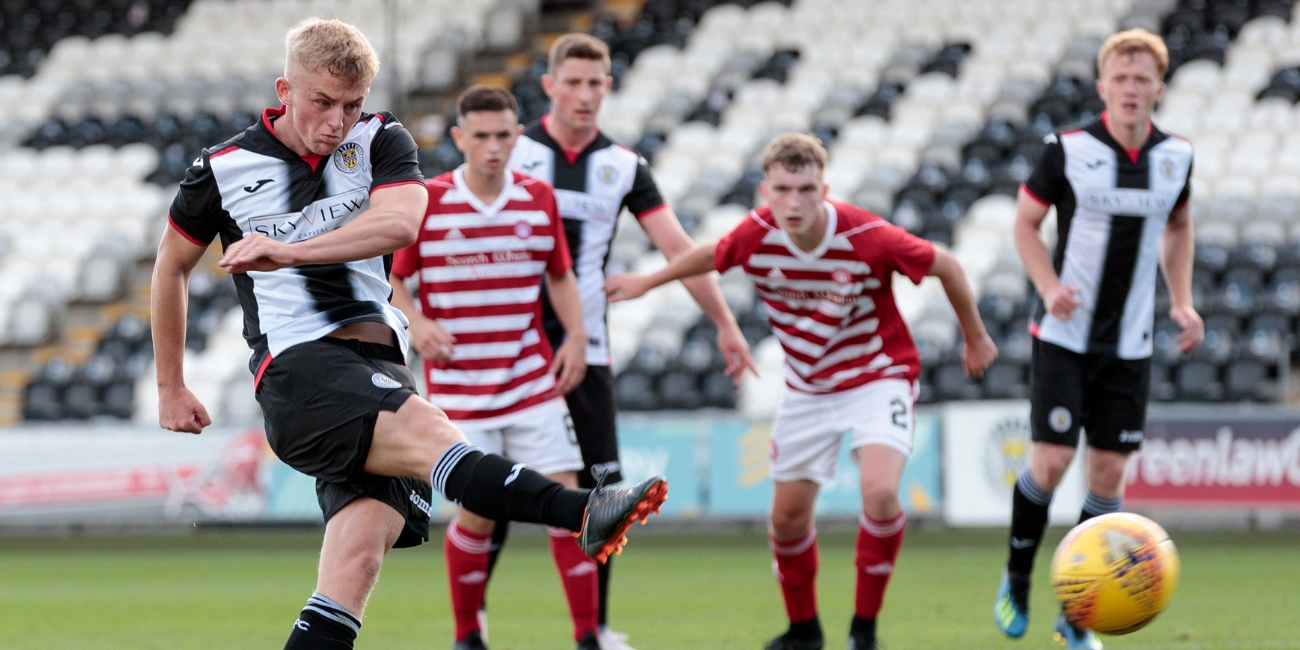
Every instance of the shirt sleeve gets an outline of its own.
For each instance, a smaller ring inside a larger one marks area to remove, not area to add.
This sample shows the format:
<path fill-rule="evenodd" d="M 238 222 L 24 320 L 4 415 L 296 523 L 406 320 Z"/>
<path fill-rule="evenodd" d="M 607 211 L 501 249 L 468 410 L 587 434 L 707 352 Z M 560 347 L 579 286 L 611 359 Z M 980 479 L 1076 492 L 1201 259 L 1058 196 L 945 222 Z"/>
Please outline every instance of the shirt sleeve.
<path fill-rule="evenodd" d="M 185 176 L 169 209 L 168 216 L 170 224 L 188 240 L 199 246 L 208 246 L 219 233 L 224 218 L 220 193 L 211 168 L 209 152 L 204 151 L 186 171 Z"/>
<path fill-rule="evenodd" d="M 391 273 L 399 278 L 406 279 L 416 274 L 420 270 L 421 262 L 419 251 L 420 242 L 418 241 L 393 253 Z"/>
<path fill-rule="evenodd" d="M 875 229 L 876 235 L 883 241 L 867 245 L 872 249 L 886 251 L 893 266 L 891 270 L 902 274 L 915 284 L 919 284 L 933 266 L 935 257 L 934 245 L 929 241 L 914 235 L 899 227 L 889 224 Z"/>
<path fill-rule="evenodd" d="M 378 117 L 384 121 L 384 125 L 371 143 L 372 178 L 371 191 L 384 186 L 415 182 L 423 183 L 424 179 L 419 168 L 416 142 L 404 127 L 391 113 L 383 112 Z"/>
<path fill-rule="evenodd" d="M 761 243 L 765 233 L 763 228 L 755 219 L 752 213 L 716 243 L 714 255 L 714 269 L 719 273 L 723 273 L 732 268 L 743 264 L 751 256 Z"/>
<path fill-rule="evenodd" d="M 638 161 L 633 182 L 632 188 L 624 198 L 623 203 L 635 217 L 639 219 L 666 204 L 657 187 L 648 164 L 644 157 L 638 156 Z"/>
<path fill-rule="evenodd" d="M 1064 197 L 1067 181 L 1064 171 L 1065 167 L 1064 150 L 1057 134 L 1049 134 L 1044 139 L 1045 145 L 1031 174 L 1023 186 L 1032 198 L 1045 205 L 1054 205 Z"/>
<path fill-rule="evenodd" d="M 554 276 L 562 275 L 570 270 L 573 266 L 572 258 L 562 220 L 558 212 L 558 208 L 553 192 L 548 189 L 545 193 L 545 211 L 550 221 L 550 231 L 554 240 L 554 245 L 547 263 L 547 272 Z"/>
<path fill-rule="evenodd" d="M 1175 209 L 1183 207 L 1188 201 L 1190 197 L 1192 182 L 1192 170 L 1194 162 L 1189 162 L 1189 166 L 1187 176 L 1183 188 L 1178 197 L 1175 205 Z"/>

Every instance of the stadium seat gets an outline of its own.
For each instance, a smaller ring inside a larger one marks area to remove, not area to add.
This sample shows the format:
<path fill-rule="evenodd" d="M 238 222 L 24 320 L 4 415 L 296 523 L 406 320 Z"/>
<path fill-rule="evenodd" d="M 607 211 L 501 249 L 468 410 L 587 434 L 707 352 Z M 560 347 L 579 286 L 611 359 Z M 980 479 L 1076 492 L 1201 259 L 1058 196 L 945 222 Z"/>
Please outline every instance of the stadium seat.
<path fill-rule="evenodd" d="M 1176 383 L 1179 399 L 1194 401 L 1218 401 L 1224 398 L 1224 386 L 1219 377 L 1218 367 L 1211 363 L 1203 361 L 1189 361 L 1178 366 L 1176 372 Z"/>

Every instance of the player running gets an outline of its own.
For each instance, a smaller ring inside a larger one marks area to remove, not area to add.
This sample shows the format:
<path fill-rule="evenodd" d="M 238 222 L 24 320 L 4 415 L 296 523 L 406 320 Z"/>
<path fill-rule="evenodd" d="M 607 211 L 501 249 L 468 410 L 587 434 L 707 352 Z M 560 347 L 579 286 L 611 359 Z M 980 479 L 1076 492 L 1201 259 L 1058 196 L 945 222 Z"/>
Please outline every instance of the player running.
<path fill-rule="evenodd" d="M 1203 339 L 1203 324 L 1192 303 L 1193 229 L 1189 208 L 1192 144 L 1154 128 L 1150 115 L 1163 90 L 1169 55 L 1162 39 L 1140 28 L 1111 35 L 1099 50 L 1096 89 L 1107 108 L 1100 118 L 1080 128 L 1046 136 L 1046 147 L 1018 197 L 1014 242 L 1039 296 L 1030 328 L 1035 340 L 1031 363 L 1031 426 L 1033 442 L 1029 464 L 1019 476 L 1013 492 L 1008 561 L 994 609 L 996 626 L 1009 638 L 1023 637 L 1028 626 L 1030 577 L 1046 524 L 1051 496 L 1074 457 L 1082 427 L 1087 433 L 1086 494 L 1079 522 L 1121 509 L 1128 456 L 1142 445 L 1149 391 L 1157 265 L 1163 268 L 1172 304 L 1169 316 L 1183 329 L 1175 340 L 1182 354 L 1193 350 Z M 1056 640 L 1072 649 L 1097 650 L 1102 646 L 1093 632 L 1075 628 L 1061 615 L 1054 625 Z M 1058 236 L 1055 255 L 1051 257 L 1038 232 L 1052 205 L 1056 205 Z"/>
<path fill-rule="evenodd" d="M 275 86 L 282 108 L 265 110 L 259 122 L 227 142 L 204 151 L 188 170 L 172 206 L 157 256 L 152 287 L 152 316 L 161 427 L 197 434 L 212 421 L 203 405 L 185 385 L 183 369 L 188 277 L 214 238 L 220 236 L 225 252 L 219 264 L 234 276 L 245 318 L 245 336 L 253 352 L 250 363 L 271 449 L 288 465 L 317 479 L 317 493 L 326 524 L 316 589 L 292 628 L 285 650 L 351 649 L 386 552 L 391 548 L 417 545 L 427 538 L 430 488 L 486 518 L 537 522 L 580 532 L 585 553 L 598 557 L 617 549 L 628 525 L 654 511 L 665 497 L 666 482 L 655 478 L 631 489 L 572 490 L 502 457 L 473 448 L 445 414 L 414 393 L 414 378 L 405 366 L 406 320 L 391 304 L 384 256 L 413 242 L 428 201 L 411 136 L 390 113 L 364 114 L 361 109 L 379 64 L 362 32 L 340 21 L 310 19 L 288 32 L 286 70 Z"/>
<path fill-rule="evenodd" d="M 812 513 L 819 486 L 835 478 L 836 453 L 846 432 L 859 468 L 863 503 L 856 553 L 857 581 L 854 616 L 850 628 L 849 650 L 876 649 L 876 620 L 903 537 L 905 516 L 898 495 L 902 470 L 912 447 L 918 354 L 893 299 L 892 284 L 896 271 L 917 284 L 927 275 L 938 277 L 958 317 L 965 340 L 962 357 L 968 375 L 979 376 L 998 354 L 985 330 L 963 270 L 950 253 L 850 204 L 828 200 L 823 177 L 827 152 L 811 135 L 791 133 L 775 139 L 764 152 L 761 193 L 769 205 L 758 209 L 718 242 L 698 245 L 653 275 L 618 275 L 606 282 L 611 301 L 631 299 L 670 281 L 741 266 L 755 284 L 769 314 L 771 325 L 785 352 L 786 392 L 772 425 L 772 468 L 775 485 L 769 533 L 777 574 L 790 623 L 787 631 L 767 645 L 767 650 L 819 650 L 825 645 L 814 594 L 819 552 Z"/>
<path fill-rule="evenodd" d="M 627 207 L 655 245 L 670 260 L 685 252 L 694 244 L 660 194 L 646 161 L 630 149 L 617 145 L 597 128 L 597 116 L 604 98 L 612 86 L 609 49 L 602 41 L 586 34 L 568 34 L 555 41 L 548 55 L 548 72 L 541 81 L 551 101 L 550 113 L 525 129 L 510 157 L 509 168 L 548 181 L 554 189 L 577 279 L 585 319 L 587 372 L 581 383 L 565 396 L 585 463 L 578 482 L 583 487 L 595 486 L 599 475 L 612 484 L 622 480 L 616 432 L 616 404 L 606 319 L 605 268 L 619 213 Z M 701 277 L 685 281 L 686 287 L 718 329 L 718 344 L 727 364 L 726 372 L 737 380 L 745 367 L 755 368 L 747 345 L 713 278 Z M 599 607 L 600 639 L 602 650 L 631 650 L 621 634 L 607 627 L 609 562 L 599 566 Z M 553 347 L 559 349 L 566 336 L 551 304 L 543 298 L 544 327 Z M 493 544 L 499 549 L 504 542 L 507 526 L 497 525 Z"/>
<path fill-rule="evenodd" d="M 520 132 L 515 99 L 505 90 L 474 85 L 457 99 L 457 125 L 451 132 L 457 146 L 465 155 L 465 164 L 426 183 L 429 190 L 428 210 L 416 243 L 395 253 L 391 276 L 393 303 L 408 317 L 414 345 L 424 359 L 429 401 L 442 408 L 473 445 L 529 467 L 570 488 L 577 488 L 577 471 L 584 466 L 562 395 L 580 382 L 586 367 L 585 334 L 577 286 L 553 192 L 545 182 L 508 170 L 505 164 Z M 449 526 L 444 543 L 456 628 L 454 650 L 485 650 L 478 618 L 487 582 L 488 549 L 494 522 L 462 508 Z M 587 557 L 567 529 L 550 528 L 551 550 L 567 597 L 579 650 L 597 650 L 596 563 Z M 540 289 L 545 283 L 567 339 L 554 355 L 542 332 Z M 403 281 L 419 273 L 419 309 Z"/>

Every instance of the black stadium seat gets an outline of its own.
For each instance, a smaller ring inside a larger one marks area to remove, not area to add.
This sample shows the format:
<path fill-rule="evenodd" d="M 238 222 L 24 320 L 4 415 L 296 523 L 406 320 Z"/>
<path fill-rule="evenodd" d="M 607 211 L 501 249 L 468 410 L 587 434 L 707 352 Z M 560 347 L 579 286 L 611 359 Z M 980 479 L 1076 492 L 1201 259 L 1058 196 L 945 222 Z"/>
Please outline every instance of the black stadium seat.
<path fill-rule="evenodd" d="M 1234 362 L 1227 367 L 1224 372 L 1224 386 L 1227 399 L 1232 400 L 1266 400 L 1276 398 L 1276 382 L 1269 379 L 1267 366 L 1259 361 L 1246 359 Z"/>
<path fill-rule="evenodd" d="M 1194 401 L 1218 401 L 1224 398 L 1224 385 L 1220 381 L 1218 367 L 1214 364 L 1203 361 L 1190 361 L 1179 366 L 1176 372 L 1176 382 L 1178 390 L 1179 399 Z"/>
<path fill-rule="evenodd" d="M 998 361 L 991 365 L 985 372 L 981 381 L 983 387 L 984 397 L 991 399 L 1022 399 L 1028 397 L 1029 391 L 1026 365 L 1018 363 L 1011 363 Z"/>

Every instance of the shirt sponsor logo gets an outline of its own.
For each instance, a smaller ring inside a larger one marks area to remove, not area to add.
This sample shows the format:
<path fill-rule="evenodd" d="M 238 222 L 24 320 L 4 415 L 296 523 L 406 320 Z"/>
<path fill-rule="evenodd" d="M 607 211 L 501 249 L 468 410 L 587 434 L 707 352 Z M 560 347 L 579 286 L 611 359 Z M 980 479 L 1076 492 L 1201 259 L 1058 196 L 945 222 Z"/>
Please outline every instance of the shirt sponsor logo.
<path fill-rule="evenodd" d="M 368 188 L 359 188 L 353 191 L 319 200 L 308 205 L 300 212 L 254 217 L 249 219 L 251 232 L 255 232 L 284 243 L 292 243 L 306 240 L 331 231 L 345 224 L 368 207 L 369 193 Z"/>
<path fill-rule="evenodd" d="M 601 220 L 612 221 L 618 214 L 621 198 L 616 199 L 612 197 L 607 198 L 570 190 L 555 189 L 558 212 L 566 219 L 586 220 Z"/>
<path fill-rule="evenodd" d="M 1088 209 L 1111 214 L 1134 214 L 1138 215 L 1155 214 L 1167 214 L 1174 206 L 1174 198 L 1166 193 L 1159 193 L 1147 190 L 1118 188 L 1088 188 L 1084 194 L 1083 205 Z"/>
<path fill-rule="evenodd" d="M 401 383 L 382 373 L 378 372 L 371 375 L 371 381 L 376 387 L 388 389 L 393 389 L 402 387 Z"/>
<path fill-rule="evenodd" d="M 334 161 L 336 168 L 345 173 L 351 174 L 359 171 L 362 167 L 364 149 L 359 144 L 352 142 L 346 142 L 341 145 L 334 155 Z"/>

